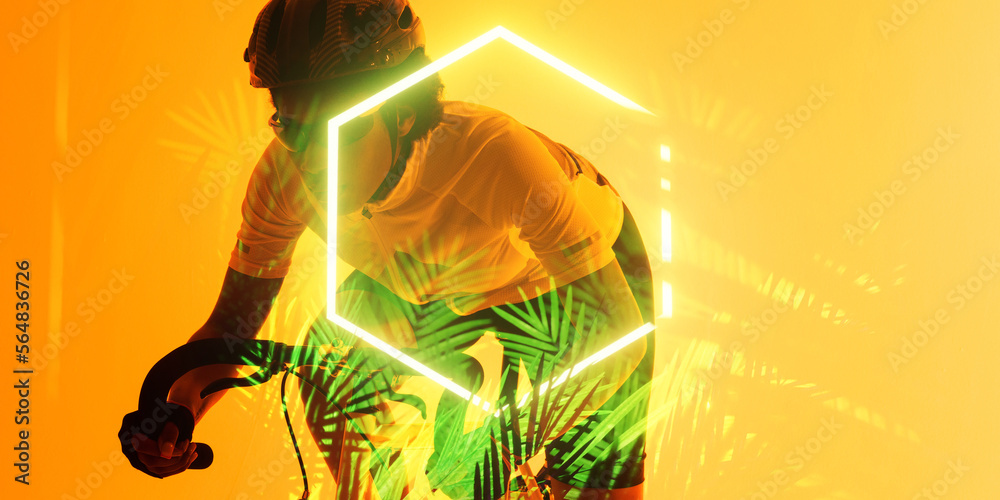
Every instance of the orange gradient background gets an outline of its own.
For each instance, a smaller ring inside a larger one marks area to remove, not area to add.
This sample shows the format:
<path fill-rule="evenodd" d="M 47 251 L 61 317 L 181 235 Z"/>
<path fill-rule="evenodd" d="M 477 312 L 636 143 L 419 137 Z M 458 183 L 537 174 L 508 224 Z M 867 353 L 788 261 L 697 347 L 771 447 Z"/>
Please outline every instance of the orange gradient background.
<path fill-rule="evenodd" d="M 500 109 L 588 156 L 620 191 L 640 224 L 655 273 L 657 301 L 656 376 L 648 428 L 646 496 L 651 499 L 912 499 L 986 499 L 1000 496 L 997 424 L 1000 283 L 988 262 L 1000 255 L 1000 119 L 998 3 L 895 0 L 828 2 L 714 0 L 709 2 L 574 0 L 475 2 L 413 0 L 414 10 L 425 22 L 430 57 L 436 57 L 501 24 L 645 107 L 653 118 L 618 107 L 502 41 L 443 71 L 448 99 L 472 100 Z M 72 0 L 47 13 L 36 0 L 5 2 L 0 51 L 5 116 L 0 259 L 4 301 L 0 453 L 3 499 L 297 498 L 302 488 L 277 401 L 277 383 L 229 394 L 196 429 L 196 440 L 213 444 L 217 461 L 211 468 L 157 481 L 130 469 L 114 438 L 123 414 L 134 409 L 141 380 L 151 365 L 202 325 L 214 304 L 240 221 L 239 206 L 256 159 L 270 138 L 266 92 L 250 88 L 242 53 L 263 0 L 157 2 Z M 325 301 L 323 242 L 308 233 L 262 336 L 293 343 Z M 16 383 L 14 353 L 14 261 L 31 261 L 30 486 L 14 482 Z M 307 437 L 306 450 L 313 482 L 326 473 Z M 52 168 L 87 150 L 70 172 Z M 300 438 L 306 431 L 297 405 L 291 407 Z M 121 100 L 123 92 L 143 97 L 130 106 Z"/>

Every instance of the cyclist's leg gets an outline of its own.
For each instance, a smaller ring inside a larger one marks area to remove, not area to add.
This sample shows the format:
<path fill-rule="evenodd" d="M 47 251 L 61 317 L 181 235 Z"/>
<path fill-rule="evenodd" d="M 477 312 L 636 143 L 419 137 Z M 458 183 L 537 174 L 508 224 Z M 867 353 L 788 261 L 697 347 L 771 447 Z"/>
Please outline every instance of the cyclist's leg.
<path fill-rule="evenodd" d="M 300 394 L 305 405 L 307 424 L 330 470 L 336 476 L 337 486 L 336 498 L 372 498 L 372 487 L 377 488 L 382 497 L 405 498 L 408 488 L 407 478 L 398 472 L 406 470 L 396 453 L 385 453 L 373 460 L 370 438 L 375 439 L 376 422 L 389 417 L 385 411 L 385 406 L 374 401 L 366 406 L 365 401 L 372 400 L 371 384 L 362 382 L 348 372 L 336 375 L 321 367 L 304 367 L 302 373 L 309 382 L 317 385 L 332 396 L 331 400 L 307 384 L 303 384 Z M 383 326 L 392 323 L 392 336 L 405 337 L 406 327 L 399 314 L 386 312 L 387 305 L 373 284 L 378 284 L 356 271 L 337 289 L 338 313 L 365 328 L 372 328 L 373 321 L 380 321 Z M 344 332 L 327 319 L 325 312 L 311 325 L 306 343 L 328 345 L 346 356 L 356 345 L 356 337 Z M 373 415 L 363 410 L 372 404 L 380 411 Z M 373 485 L 373 479 L 376 475 L 380 480 Z M 341 409 L 348 410 L 348 415 L 342 414 Z M 379 328 L 383 335 L 388 330 Z"/>
<path fill-rule="evenodd" d="M 574 498 L 601 499 L 642 499 L 642 484 L 644 480 L 645 428 L 652 374 L 654 334 L 650 332 L 640 340 L 646 342 L 646 351 L 638 366 L 614 395 L 600 407 L 599 411 L 562 435 L 546 447 L 547 463 L 553 482 L 553 500 Z M 634 219 L 625 207 L 625 218 L 621 232 L 613 247 L 619 263 L 645 322 L 655 323 L 650 265 Z M 590 450 L 585 449 L 592 443 L 596 445 Z"/>
<path fill-rule="evenodd" d="M 338 309 L 348 319 L 373 332 L 378 331 L 381 336 L 385 334 L 385 323 L 389 321 L 392 331 L 382 338 L 398 347 L 417 347 L 407 353 L 448 379 L 475 393 L 483 383 L 483 368 L 477 360 L 463 352 L 483 336 L 488 322 L 481 318 L 462 316 L 455 313 L 441 300 L 422 304 L 412 304 L 397 296 L 381 284 L 359 273 L 353 273 L 338 290 Z M 436 413 L 427 417 L 434 420 L 433 430 L 434 454 L 428 460 L 427 469 L 444 469 L 435 466 L 443 451 L 450 447 L 453 452 L 455 443 L 461 441 L 455 433 L 463 434 L 467 400 L 442 389 Z M 359 310 L 348 306 L 341 309 L 340 298 L 343 294 L 367 306 Z M 386 357 L 381 362 L 392 371 L 402 368 L 399 363 Z M 377 351 L 370 351 L 364 356 L 377 355 Z M 422 400 L 426 394 L 417 394 Z M 360 293 L 366 294 L 358 299 Z"/>
<path fill-rule="evenodd" d="M 350 415 L 351 420 L 337 408 L 345 408 L 353 395 L 351 384 L 345 382 L 348 378 L 321 367 L 307 366 L 300 369 L 300 374 L 308 383 L 301 384 L 300 396 L 304 404 L 307 425 L 336 483 L 336 498 L 358 499 L 365 498 L 372 485 L 361 464 L 369 462 L 370 452 L 366 442 L 357 438 L 357 430 L 351 425 L 360 425 L 364 431 L 370 429 L 370 422 L 358 415 Z M 312 344 L 328 342 L 335 334 L 329 323 L 322 317 L 316 320 L 311 327 L 306 342 Z"/>

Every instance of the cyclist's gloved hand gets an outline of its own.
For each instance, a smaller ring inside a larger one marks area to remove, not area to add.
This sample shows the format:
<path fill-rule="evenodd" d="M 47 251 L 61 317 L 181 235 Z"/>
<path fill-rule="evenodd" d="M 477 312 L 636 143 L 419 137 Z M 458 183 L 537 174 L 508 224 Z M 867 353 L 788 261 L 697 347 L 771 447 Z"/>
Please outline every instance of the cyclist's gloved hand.
<path fill-rule="evenodd" d="M 153 477 L 162 478 L 182 472 L 191 466 L 198 457 L 195 443 L 190 442 L 195 421 L 189 410 L 182 406 L 169 404 L 171 411 L 168 419 L 159 423 L 151 417 L 143 417 L 138 410 L 125 415 L 118 436 L 124 453 L 133 467 Z"/>

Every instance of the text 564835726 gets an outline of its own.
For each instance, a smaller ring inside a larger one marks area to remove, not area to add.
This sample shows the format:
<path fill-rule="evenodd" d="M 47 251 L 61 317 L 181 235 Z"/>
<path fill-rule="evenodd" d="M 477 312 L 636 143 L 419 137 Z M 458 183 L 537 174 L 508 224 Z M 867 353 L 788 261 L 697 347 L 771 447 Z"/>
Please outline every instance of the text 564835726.
<path fill-rule="evenodd" d="M 15 481 L 28 485 L 30 470 L 30 447 L 28 426 L 30 422 L 30 389 L 31 369 L 15 367 L 14 371 L 17 406 L 14 411 L 14 419 L 17 429 L 14 465 L 17 471 L 14 477 Z M 14 315 L 15 323 L 15 356 L 18 363 L 23 365 L 28 363 L 30 348 L 29 322 L 30 318 L 30 283 L 30 263 L 26 260 L 16 262 Z"/>

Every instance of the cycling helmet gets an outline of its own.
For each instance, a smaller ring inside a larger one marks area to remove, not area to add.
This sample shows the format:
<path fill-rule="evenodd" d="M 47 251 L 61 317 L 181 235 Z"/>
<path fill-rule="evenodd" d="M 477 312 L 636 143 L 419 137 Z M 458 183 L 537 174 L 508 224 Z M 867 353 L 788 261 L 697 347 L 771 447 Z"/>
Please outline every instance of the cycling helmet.
<path fill-rule="evenodd" d="M 407 0 L 271 0 L 258 15 L 244 57 L 249 64 L 251 85 L 256 88 L 275 88 L 298 84 L 318 82 L 370 70 L 392 67 L 404 61 L 413 50 L 426 44 L 420 19 L 414 15 Z"/>

